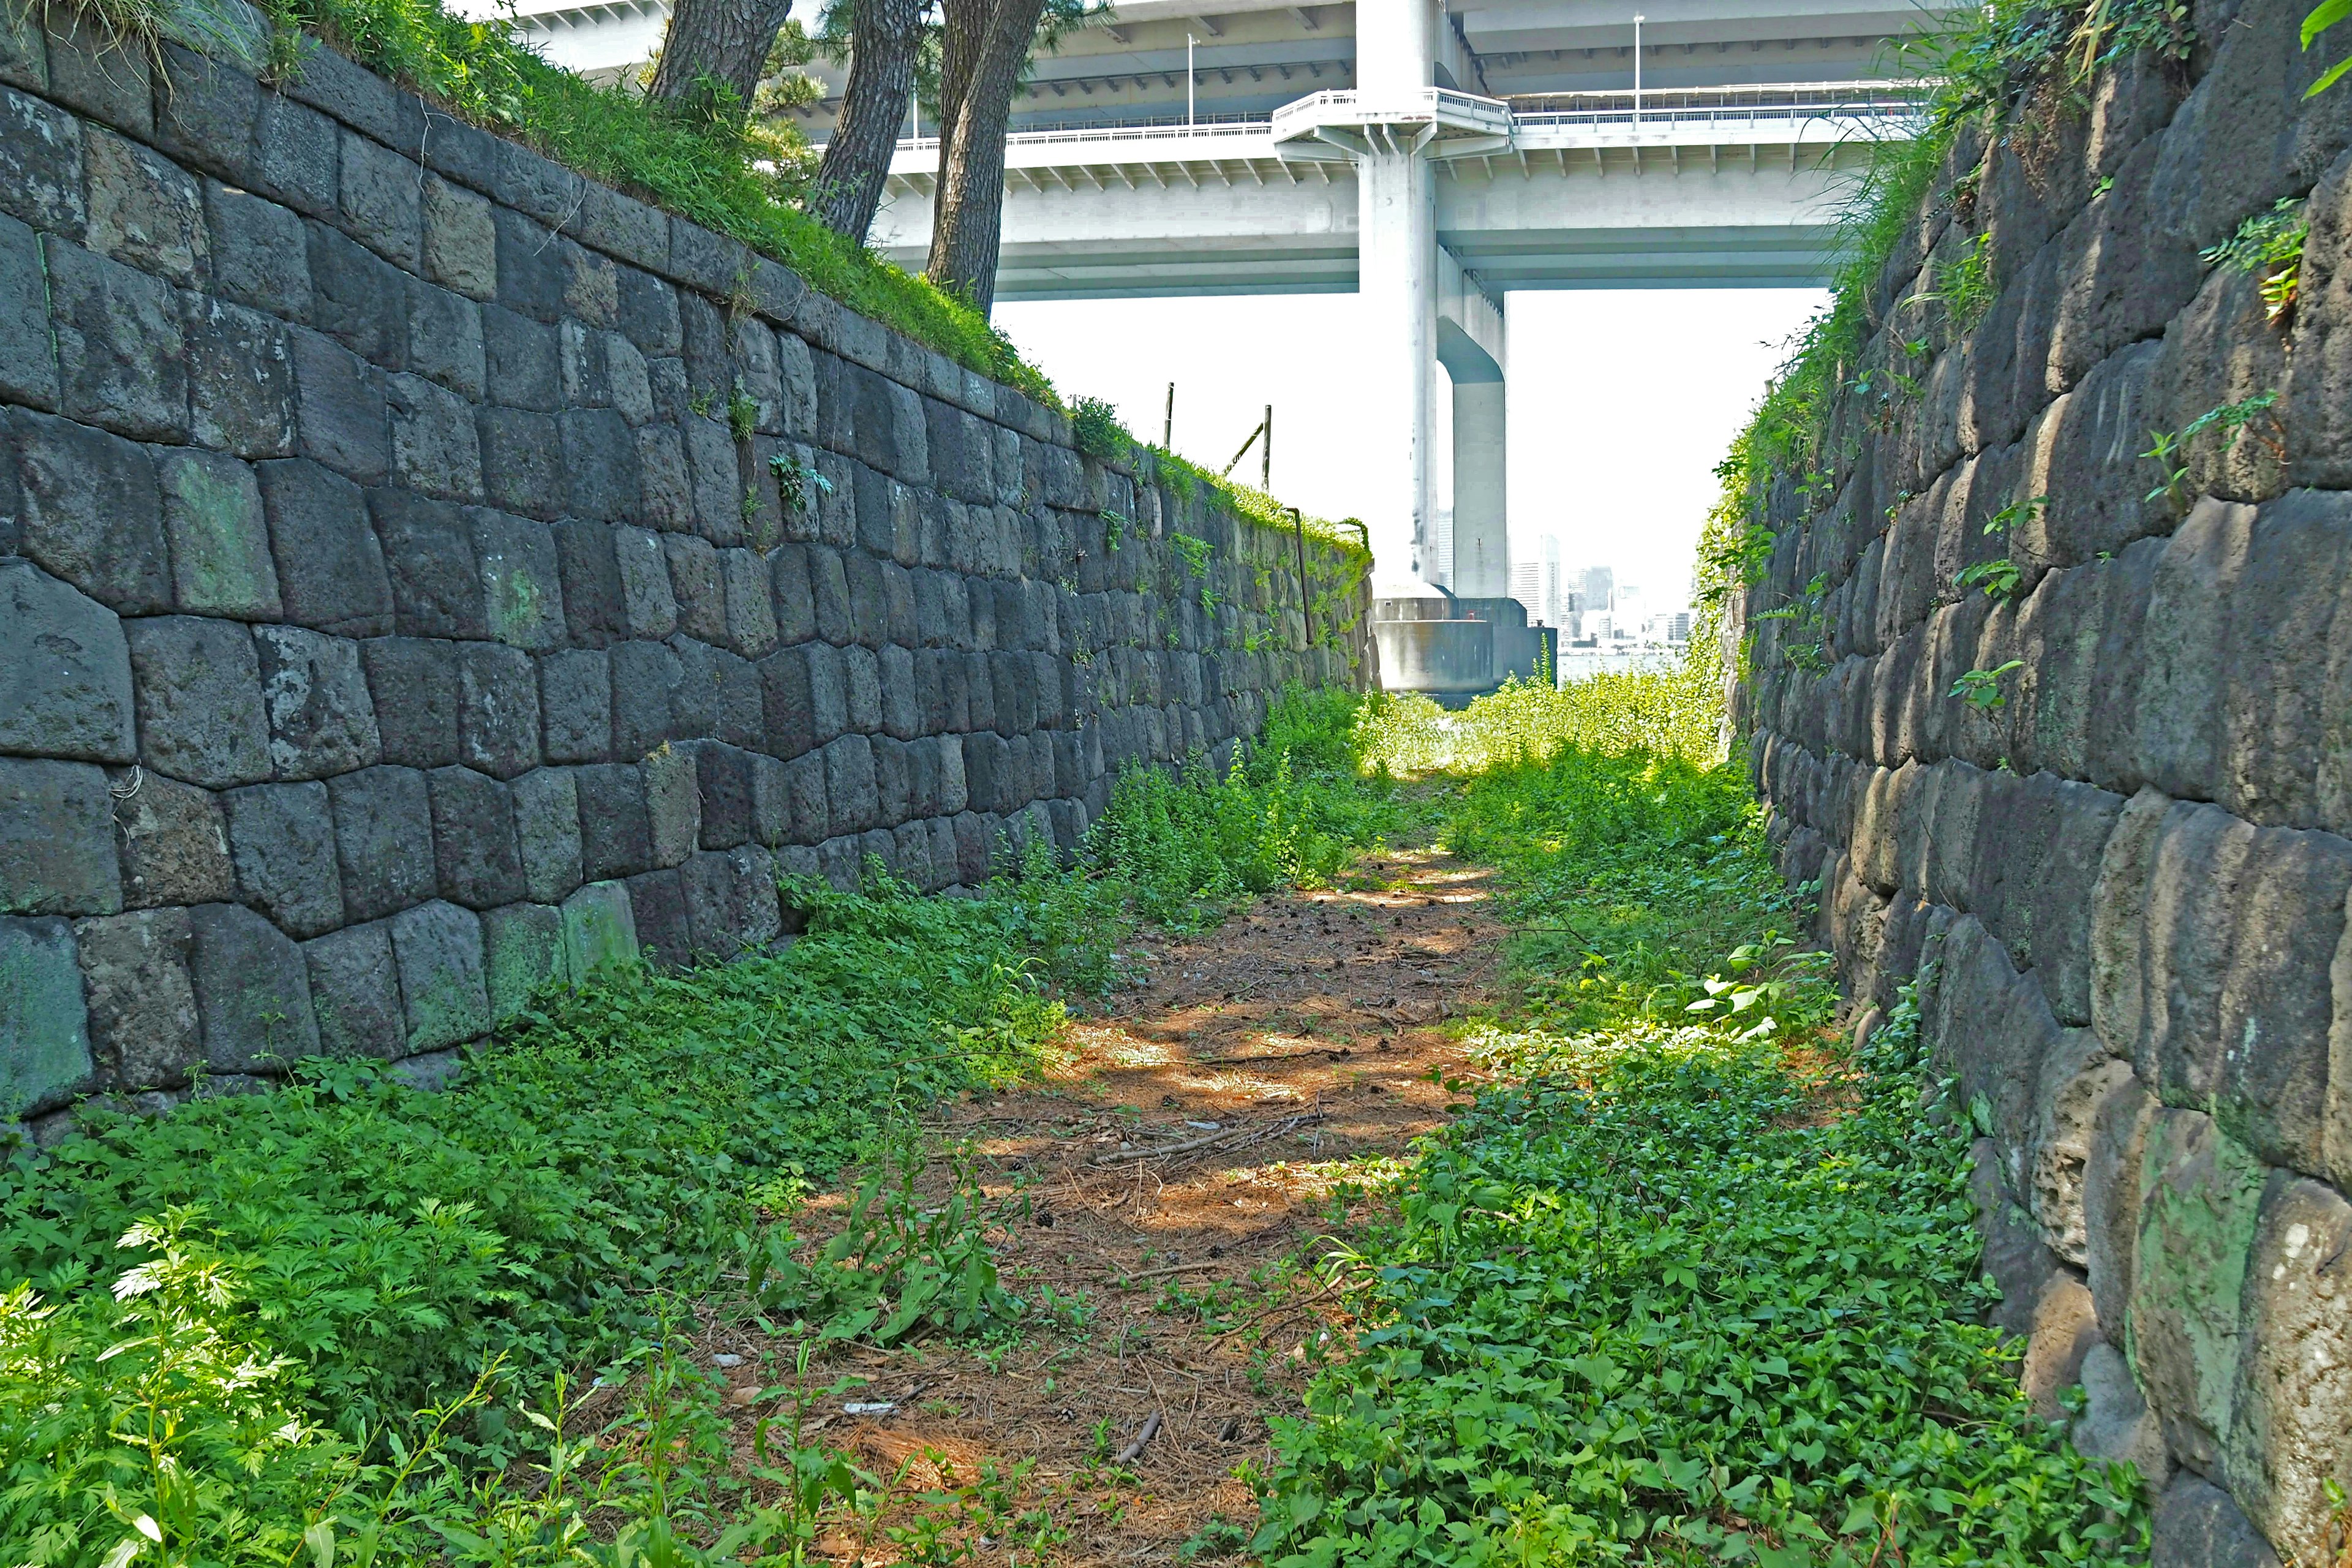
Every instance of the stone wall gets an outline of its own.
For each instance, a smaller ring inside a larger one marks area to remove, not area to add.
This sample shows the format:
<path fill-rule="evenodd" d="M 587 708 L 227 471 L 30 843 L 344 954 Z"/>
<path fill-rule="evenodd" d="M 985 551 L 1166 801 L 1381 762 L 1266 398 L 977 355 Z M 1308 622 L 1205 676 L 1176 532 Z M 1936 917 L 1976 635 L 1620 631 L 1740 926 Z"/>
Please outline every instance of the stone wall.
<path fill-rule="evenodd" d="M 1309 538 L 1317 643 L 1306 646 L 1297 544 L 1176 486 L 1081 457 L 1063 416 L 859 317 L 745 249 L 453 120 L 329 52 L 272 87 L 231 60 L 104 48 L 59 11 L 43 26 L 0 5 L 0 1114 L 40 1118 L 94 1090 L 163 1104 L 192 1083 L 240 1088 L 310 1052 L 387 1058 L 427 1081 L 541 983 L 620 955 L 728 954 L 778 934 L 777 871 L 854 879 L 868 857 L 925 889 L 983 879 L 1001 841 L 1076 842 L 1123 764 L 1216 751 L 1255 729 L 1283 682 L 1352 684 L 1367 671 L 1358 564 Z"/>
<path fill-rule="evenodd" d="M 2101 74 L 2084 109 L 2031 105 L 2004 146 L 1961 145 L 1875 290 L 1875 337 L 1830 421 L 1820 476 L 1780 475 L 1767 520 L 1778 534 L 1768 581 L 1748 596 L 1749 673 L 1738 699 L 1787 875 L 1821 883 L 1823 926 L 1858 1005 L 1884 1005 L 1916 973 L 1926 1035 L 1954 1074 L 1980 1135 L 1975 1188 L 2006 1327 L 2032 1335 L 2023 1376 L 2047 1412 L 2078 1381 L 2089 1398 L 2073 1437 L 2084 1451 L 2134 1460 L 2155 1491 L 2158 1563 L 2333 1562 L 2344 1543 L 2323 1485 L 2352 1475 L 2352 88 L 2300 96 L 2338 47 L 2299 50 L 2300 0 L 2197 5 L 2198 49 L 2183 68 L 2142 64 Z M 2312 230 L 2292 317 L 2268 323 L 2253 275 L 2199 258 L 2244 219 L 2308 192 Z M 2278 394 L 2234 438 L 2217 427 L 2190 442 L 2179 482 L 2141 454 L 2213 408 Z M 1998 291 L 1979 321 L 1948 332 L 1936 300 L 1979 246 Z M 1957 587 L 1963 568 L 2006 554 L 2021 574 L 2013 596 Z M 1951 695 L 1969 671 L 1993 672 L 1998 706 Z"/>

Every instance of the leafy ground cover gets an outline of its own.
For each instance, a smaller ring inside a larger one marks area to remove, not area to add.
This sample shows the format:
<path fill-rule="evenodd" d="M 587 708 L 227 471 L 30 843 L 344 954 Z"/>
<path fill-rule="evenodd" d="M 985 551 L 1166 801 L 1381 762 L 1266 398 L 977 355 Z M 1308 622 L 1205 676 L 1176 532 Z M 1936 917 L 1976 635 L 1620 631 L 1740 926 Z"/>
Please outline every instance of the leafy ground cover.
<path fill-rule="evenodd" d="M 673 1354 L 690 1302 L 727 1289 L 850 1334 L 907 1331 L 927 1312 L 950 1332 L 982 1332 L 1024 1311 L 988 1272 L 979 1207 L 918 1213 L 901 1139 L 910 1118 L 945 1095 L 1021 1078 L 1064 1027 L 1063 994 L 1099 994 L 1126 977 L 1121 953 L 1140 917 L 1198 928 L 1250 893 L 1325 874 L 1388 819 L 1376 788 L 1327 778 L 1353 700 L 1294 693 L 1276 707 L 1263 744 L 1225 776 L 1132 774 L 1076 865 L 1038 851 L 974 900 L 920 899 L 882 879 L 857 894 L 803 884 L 786 889 L 807 930 L 787 951 L 681 973 L 623 970 L 541 998 L 449 1095 L 416 1094 L 366 1063 L 307 1061 L 283 1093 L 201 1100 L 163 1120 L 103 1117 L 50 1152 L 0 1167 L 0 1551 L 10 1563 L 284 1562 L 299 1548 L 331 1568 L 336 1529 L 363 1561 L 438 1552 L 497 1562 L 494 1521 L 525 1504 L 584 1529 L 588 1500 L 554 1483 L 582 1461 L 556 1427 L 596 1368 L 635 1403 L 600 1416 L 646 1464 L 598 1465 L 595 1503 L 684 1552 L 719 1548 L 722 1529 L 678 1530 L 745 1489 L 708 1426 L 717 1393 Z M 848 1165 L 881 1158 L 859 1201 L 856 1242 L 805 1268 L 782 1219 Z M 718 1467 L 677 1472 L 645 1443 L 661 1440 Z M 520 1494 L 499 1489 L 508 1468 L 534 1478 Z"/>
<path fill-rule="evenodd" d="M 1967 1139 L 1946 1114 L 1907 1004 L 1852 1054 L 1823 1037 L 1834 1005 L 1822 962 L 1786 938 L 1804 910 L 1769 872 L 1746 784 L 1725 769 L 1657 752 L 1565 748 L 1541 761 L 1515 746 L 1463 785 L 1447 835 L 1457 851 L 1497 864 L 1508 887 L 1516 1005 L 1470 1043 L 1490 1077 L 1393 1190 L 1399 1217 L 1341 1257 L 1357 1286 L 1355 1352 L 1316 1381 L 1306 1417 L 1281 1422 L 1255 1548 L 1270 1564 L 1652 1562 L 2113 1563 L 2145 1559 L 2146 1521 L 2133 1477 L 2076 1458 L 2017 1393 L 2015 1356 L 1980 1320 L 1986 1296 L 1965 1187 Z"/>

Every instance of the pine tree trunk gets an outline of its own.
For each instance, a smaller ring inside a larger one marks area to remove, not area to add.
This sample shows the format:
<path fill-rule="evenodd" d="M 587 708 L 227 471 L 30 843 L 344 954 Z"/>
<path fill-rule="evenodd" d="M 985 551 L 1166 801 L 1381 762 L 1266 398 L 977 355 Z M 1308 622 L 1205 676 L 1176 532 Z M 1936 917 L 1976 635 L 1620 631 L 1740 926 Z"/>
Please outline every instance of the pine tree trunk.
<path fill-rule="evenodd" d="M 940 75 L 938 184 L 945 184 L 953 139 L 952 132 L 974 65 L 986 37 L 994 0 L 940 0 L 941 16 L 941 55 Z"/>
<path fill-rule="evenodd" d="M 924 0 L 856 0 L 853 16 L 851 69 L 841 110 L 805 207 L 812 216 L 855 243 L 863 244 L 880 201 L 901 122 L 906 118 L 922 34 Z"/>
<path fill-rule="evenodd" d="M 651 97 L 689 112 L 739 129 L 748 116 L 753 93 L 779 31 L 789 12 L 792 0 L 677 0 L 650 90 Z"/>
<path fill-rule="evenodd" d="M 933 284 L 966 298 L 984 316 L 992 310 L 1000 248 L 1006 130 L 1012 100 L 1043 9 L 1044 0 L 995 0 L 944 145 L 943 174 L 936 195 L 933 237 L 926 270 Z"/>

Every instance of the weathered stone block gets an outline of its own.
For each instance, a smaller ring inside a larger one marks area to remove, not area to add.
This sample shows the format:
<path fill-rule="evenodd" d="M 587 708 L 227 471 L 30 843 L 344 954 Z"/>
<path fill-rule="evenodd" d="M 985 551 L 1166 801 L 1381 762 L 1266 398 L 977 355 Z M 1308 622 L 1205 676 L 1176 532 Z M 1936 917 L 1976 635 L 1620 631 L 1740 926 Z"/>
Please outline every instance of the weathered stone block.
<path fill-rule="evenodd" d="M 82 130 L 78 119 L 37 97 L 0 88 L 0 210 L 36 228 L 52 232 L 80 233 L 84 223 Z"/>
<path fill-rule="evenodd" d="M 603 650 L 569 650 L 550 655 L 541 661 L 539 682 L 542 711 L 544 756 L 551 763 L 604 762 L 611 755 L 613 700 L 610 659 Z"/>
<path fill-rule="evenodd" d="M 0 558 L 0 751 L 100 762 L 129 762 L 135 755 L 131 669 L 128 647 L 121 625 L 108 610 L 22 559 Z"/>
<path fill-rule="evenodd" d="M 2118 1344 L 2125 1343 L 2141 1209 L 2143 1163 L 2147 1129 L 2160 1106 L 2135 1077 L 2116 1081 L 2093 1108 L 2090 1140 L 2083 1176 L 2085 1270 L 2106 1338 Z"/>
<path fill-rule="evenodd" d="M 693 940 L 679 872 L 663 868 L 627 879 L 627 889 L 641 955 L 647 963 L 667 967 L 680 966 L 693 958 Z"/>
<path fill-rule="evenodd" d="M 2352 497 L 2299 489 L 2263 505 L 2254 521 L 2244 566 L 2228 606 L 2230 656 L 2222 675 L 2220 802 L 2247 819 L 2265 824 L 2352 830 L 2352 678 L 2348 582 L 2352 582 Z"/>
<path fill-rule="evenodd" d="M 238 189 L 207 180 L 205 189 L 213 290 L 236 302 L 292 321 L 307 321 L 312 290 L 307 263 L 307 241 L 300 219 L 287 208 Z"/>
<path fill-rule="evenodd" d="M 326 216 L 334 212 L 339 180 L 338 127 L 326 116 L 279 93 L 262 93 L 259 100 L 247 177 L 254 189 L 309 216 Z"/>
<path fill-rule="evenodd" d="M 560 338 L 553 328 L 496 306 L 485 306 L 481 312 L 486 358 L 486 387 L 496 403 L 508 408 L 553 414 L 562 405 Z"/>
<path fill-rule="evenodd" d="M 393 630 L 393 598 L 381 547 L 369 524 L 363 495 L 357 485 L 315 462 L 299 458 L 262 464 L 256 469 L 270 533 L 271 552 L 288 619 L 340 636 L 377 636 Z"/>
<path fill-rule="evenodd" d="M 562 769 L 538 769 L 520 776 L 511 785 L 517 833 L 527 896 L 537 902 L 554 903 L 566 897 L 583 882 L 583 847 L 576 784 L 571 772 Z"/>
<path fill-rule="evenodd" d="M 486 985 L 494 1019 L 501 1022 L 523 1013 L 534 994 L 546 986 L 570 980 L 563 913 L 559 908 L 541 903 L 518 903 L 485 912 L 481 917 L 484 942 Z"/>
<path fill-rule="evenodd" d="M 2146 668 L 2139 679 L 2137 725 L 2140 777 L 2175 796 L 2213 800 L 2220 793 L 2223 736 L 2221 703 L 2231 650 L 2226 608 L 2246 567 L 2255 509 L 2207 499 L 2200 502 L 2166 546 L 2156 568 L 2141 647 Z"/>
<path fill-rule="evenodd" d="M 599 970 L 637 960 L 638 947 L 628 889 L 622 881 L 591 882 L 566 899 L 562 906 L 566 968 L 574 983 L 583 981 Z"/>
<path fill-rule="evenodd" d="M 20 488 L 17 527 L 23 555 L 121 614 L 150 614 L 170 608 L 172 589 L 158 487 L 151 460 L 143 448 L 97 429 L 27 411 L 11 411 L 5 433 L 15 447 Z"/>
<path fill-rule="evenodd" d="M 745 659 L 762 658 L 777 646 L 779 635 L 770 582 L 765 564 L 756 553 L 744 548 L 725 552 L 721 562 L 724 595 L 725 642 Z"/>
<path fill-rule="evenodd" d="M 91 1055 L 126 1089 L 177 1088 L 186 1084 L 189 1067 L 204 1059 L 201 1028 L 190 972 L 192 932 L 184 908 L 146 910 L 75 922 L 74 934 L 84 981 Z"/>
<path fill-rule="evenodd" d="M 875 651 L 863 647 L 854 646 L 840 651 L 845 680 L 846 727 L 853 731 L 870 734 L 881 729 L 883 715 L 880 665 Z"/>
<path fill-rule="evenodd" d="M 471 531 L 458 508 L 404 489 L 388 489 L 368 492 L 367 505 L 384 558 L 393 605 L 395 629 L 403 636 L 481 639 L 488 635 Z"/>
<path fill-rule="evenodd" d="M 495 406 L 479 409 L 477 416 L 486 494 L 494 506 L 547 521 L 564 515 L 568 503 L 566 460 L 556 416 L 525 410 Z"/>
<path fill-rule="evenodd" d="M 510 778 L 538 764 L 541 713 L 534 661 L 520 650 L 492 643 L 457 644 L 458 746 L 457 762 L 499 779 Z"/>
<path fill-rule="evenodd" d="M 115 802 L 118 849 L 125 906 L 133 909 L 230 900 L 235 897 L 233 870 L 228 855 L 225 820 L 216 798 L 210 792 L 143 771 L 134 778 L 127 777 L 113 785 L 129 793 Z"/>
<path fill-rule="evenodd" d="M 185 288 L 198 288 L 206 280 L 209 242 L 200 190 L 194 179 L 178 166 L 147 148 L 104 129 L 88 128 L 83 140 L 87 205 L 85 241 L 92 251 Z"/>
<path fill-rule="evenodd" d="M 481 402 L 486 395 L 488 369 L 480 306 L 462 295 L 412 280 L 409 294 L 407 363 L 412 371 L 428 378 L 469 402 Z"/>
<path fill-rule="evenodd" d="M 253 459 L 287 457 L 296 450 L 297 395 L 287 331 L 278 321 L 257 311 L 203 296 L 192 304 L 187 323 L 192 439 L 197 445 Z"/>
<path fill-rule="evenodd" d="M 72 929 L 63 918 L 0 918 L 0 1101 L 13 1116 L 31 1116 L 65 1103 L 75 1093 L 90 1087 L 95 1075 L 89 1038 L 81 975 L 77 972 Z"/>
<path fill-rule="evenodd" d="M 599 649 L 628 635 L 622 586 L 615 553 L 614 529 L 601 523 L 569 519 L 552 527 L 567 634 L 572 645 Z"/>
<path fill-rule="evenodd" d="M 625 877 L 653 868 L 651 826 L 646 815 L 644 773 L 635 763 L 594 764 L 572 770 L 578 806 L 583 876 L 593 882 Z"/>
<path fill-rule="evenodd" d="M 362 643 L 361 655 L 375 709 L 386 762 L 426 769 L 459 761 L 458 724 L 460 703 L 457 645 L 446 641 L 389 637 Z"/>
<path fill-rule="evenodd" d="M 677 629 L 686 636 L 709 644 L 719 645 L 727 641 L 726 608 L 718 552 L 707 540 L 693 535 L 669 534 L 662 536 L 673 598 L 677 609 Z"/>
<path fill-rule="evenodd" d="M 58 359 L 62 410 L 75 417 L 134 439 L 183 442 L 190 430 L 186 344 L 178 300 L 167 283 L 48 235 L 43 244 Z"/>
<path fill-rule="evenodd" d="M 386 382 L 391 426 L 391 469 L 395 482 L 417 493 L 459 501 L 478 501 L 484 493 L 483 468 L 473 408 L 462 396 L 417 374 L 403 373 L 390 376 Z"/>
<path fill-rule="evenodd" d="M 525 896 L 525 882 L 511 798 L 505 784 L 467 767 L 436 769 L 430 776 L 434 852 L 438 889 L 444 898 L 478 910 L 514 901 Z"/>
<path fill-rule="evenodd" d="M 616 645 L 610 653 L 614 725 L 613 755 L 623 758 L 642 757 L 668 742 L 675 731 L 670 694 L 680 679 L 680 663 L 673 650 L 656 642 L 632 641 Z"/>
<path fill-rule="evenodd" d="M 2231 1431 L 2242 1342 L 2242 1308 L 2259 1225 L 2264 1173 L 2258 1162 L 2200 1111 L 2158 1110 L 2147 1133 L 2143 1162 L 2141 1217 L 2130 1301 L 2128 1352 L 2139 1384 L 2164 1425 L 2168 1445 L 2176 1457 L 2204 1473 L 2221 1473 L 2223 1438 Z"/>
<path fill-rule="evenodd" d="M 2151 1531 L 2151 1568 L 2279 1568 L 2279 1558 L 2228 1493 L 2189 1469 L 2177 1472 L 2156 1503 Z"/>
<path fill-rule="evenodd" d="M 324 224 L 314 222 L 305 225 L 312 286 L 311 324 L 362 360 L 388 371 L 404 370 L 408 331 L 405 309 L 408 279 L 405 275 L 359 244 Z"/>
<path fill-rule="evenodd" d="M 404 1055 L 406 1028 L 389 921 L 352 925 L 304 943 L 302 949 L 321 1052 L 334 1058 L 369 1058 L 389 1061 Z"/>
<path fill-rule="evenodd" d="M 421 196 L 420 261 L 425 276 L 478 302 L 497 298 L 496 232 L 491 218 L 491 204 L 482 197 L 442 179 L 437 174 L 425 176 Z"/>
<path fill-rule="evenodd" d="M 389 921 L 404 1000 L 409 1052 L 421 1052 L 460 1044 L 488 1034 L 493 1022 L 486 986 L 480 922 L 473 911 L 437 900 L 396 915 Z"/>
<path fill-rule="evenodd" d="M 424 173 L 416 165 L 368 137 L 346 130 L 341 142 L 339 204 L 341 222 L 349 233 L 398 268 L 413 272 L 422 264 Z"/>
<path fill-rule="evenodd" d="M 561 416 L 561 456 L 572 513 L 604 521 L 621 521 L 637 515 L 641 494 L 635 437 L 619 413 L 609 408 L 572 409 Z"/>
<path fill-rule="evenodd" d="M 231 856 L 240 899 L 299 939 L 318 935 L 342 924 L 343 915 L 331 805 L 326 785 L 314 783 L 252 784 L 226 792 L 223 797 Z"/>
<path fill-rule="evenodd" d="M 620 528 L 614 535 L 615 563 L 620 582 L 623 619 L 628 637 L 654 640 L 668 637 L 677 629 L 678 608 L 671 585 L 664 536 L 644 529 Z"/>
<path fill-rule="evenodd" d="M 253 629 L 262 684 L 262 699 L 270 731 L 269 751 L 276 776 L 283 781 L 320 778 L 373 765 L 382 758 L 382 747 L 370 695 L 361 665 L 358 644 L 294 626 L 265 626 Z"/>
<path fill-rule="evenodd" d="M 2078 1452 L 2092 1459 L 2132 1464 L 2143 1480 L 2143 1495 L 2152 1499 L 2161 1491 L 2171 1468 L 2159 1424 L 2147 1407 L 2122 1354 L 2104 1339 L 2089 1347 L 2080 1367 L 2080 1380 L 2085 1394 L 2085 1407 L 2069 1429 L 2069 1437 Z"/>
<path fill-rule="evenodd" d="M 824 747 L 830 826 L 834 836 L 861 831 L 875 826 L 877 805 L 877 784 L 871 744 L 864 735 L 854 734 L 838 737 Z"/>
<path fill-rule="evenodd" d="M 362 484 L 380 483 L 390 467 L 390 415 L 383 373 L 336 342 L 318 332 L 297 329 L 288 335 L 295 394 L 296 451 Z"/>
<path fill-rule="evenodd" d="M 518 647 L 539 651 L 561 646 L 566 636 L 561 566 L 551 530 L 543 522 L 478 508 L 470 514 L 488 626 L 493 637 Z"/>
<path fill-rule="evenodd" d="M 199 617 L 167 616 L 131 622 L 125 626 L 135 689 L 143 763 L 170 776 L 213 788 L 268 779 L 273 773 L 259 665 L 249 630 L 241 624 Z"/>
<path fill-rule="evenodd" d="M 381 766 L 340 776 L 327 782 L 335 826 L 336 858 L 345 921 L 354 923 L 376 920 L 434 897 L 436 878 L 428 789 L 424 773 L 407 767 Z"/>
<path fill-rule="evenodd" d="M 56 344 L 49 319 L 47 281 L 38 237 L 31 228 L 11 217 L 0 216 L 0 393 L 13 402 L 54 410 L 61 395 Z"/>
<path fill-rule="evenodd" d="M 700 802 L 695 755 L 689 748 L 664 746 L 646 755 L 642 763 L 651 862 L 656 868 L 679 866 L 694 851 L 700 833 Z"/>
<path fill-rule="evenodd" d="M 233 458 L 202 450 L 179 450 L 166 455 L 158 472 L 177 605 L 184 611 L 255 620 L 274 619 L 283 614 L 258 484 L 249 468 Z"/>
<path fill-rule="evenodd" d="M 726 849 L 750 842 L 755 836 L 756 760 L 753 753 L 722 742 L 691 743 L 699 797 L 699 845 L 705 849 Z"/>
<path fill-rule="evenodd" d="M 206 1066 L 215 1073 L 241 1073 L 281 1068 L 319 1050 L 319 1035 L 300 946 L 260 915 L 237 904 L 217 903 L 190 909 L 192 980 L 203 1029 Z"/>

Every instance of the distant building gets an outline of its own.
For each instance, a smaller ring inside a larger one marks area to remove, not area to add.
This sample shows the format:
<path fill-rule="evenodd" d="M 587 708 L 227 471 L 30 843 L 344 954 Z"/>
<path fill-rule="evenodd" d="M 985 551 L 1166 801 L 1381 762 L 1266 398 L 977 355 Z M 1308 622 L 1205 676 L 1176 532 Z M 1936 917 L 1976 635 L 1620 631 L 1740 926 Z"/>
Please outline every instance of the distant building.
<path fill-rule="evenodd" d="M 1582 574 L 1584 608 L 1589 612 L 1611 611 L 1616 607 L 1614 581 L 1612 568 L 1604 565 L 1586 568 Z"/>
<path fill-rule="evenodd" d="M 1530 618 L 1547 618 L 1545 599 L 1542 591 L 1544 576 L 1543 563 L 1539 558 L 1514 561 L 1511 569 L 1511 596 L 1527 608 Z"/>
<path fill-rule="evenodd" d="M 1454 514 L 1451 506 L 1433 508 L 1432 515 L 1433 563 L 1427 579 L 1433 585 L 1448 588 L 1454 585 Z"/>

